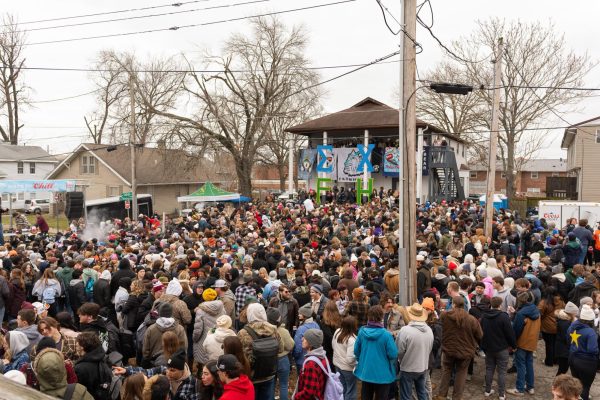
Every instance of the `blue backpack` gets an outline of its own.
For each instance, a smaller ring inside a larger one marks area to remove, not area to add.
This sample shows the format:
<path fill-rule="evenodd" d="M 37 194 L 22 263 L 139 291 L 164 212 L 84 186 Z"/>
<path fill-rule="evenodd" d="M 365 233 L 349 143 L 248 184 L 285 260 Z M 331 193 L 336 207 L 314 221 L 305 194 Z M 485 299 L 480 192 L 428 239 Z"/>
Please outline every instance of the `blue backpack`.
<path fill-rule="evenodd" d="M 47 287 L 43 290 L 42 295 L 42 302 L 49 304 L 53 304 L 55 302 L 56 292 L 55 288 L 53 287 Z"/>
<path fill-rule="evenodd" d="M 93 289 L 95 281 L 94 280 L 91 276 L 86 282 L 85 287 L 85 292 L 88 299 L 91 299 L 93 295 Z"/>

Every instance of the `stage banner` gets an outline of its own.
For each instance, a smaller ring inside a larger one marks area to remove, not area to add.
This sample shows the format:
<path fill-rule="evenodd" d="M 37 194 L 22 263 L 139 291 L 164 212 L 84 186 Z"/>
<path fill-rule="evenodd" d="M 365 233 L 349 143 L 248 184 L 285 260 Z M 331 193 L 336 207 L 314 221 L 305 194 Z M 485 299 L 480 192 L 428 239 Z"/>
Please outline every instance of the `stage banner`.
<path fill-rule="evenodd" d="M 303 180 L 308 180 L 313 170 L 316 156 L 316 149 L 302 149 L 300 155 L 298 167 L 298 179 Z"/>
<path fill-rule="evenodd" d="M 362 154 L 369 154 L 365 151 L 361 152 L 358 148 L 336 148 L 335 152 L 337 160 L 337 180 L 340 182 L 355 182 L 358 178 L 363 176 L 363 168 L 358 168 L 361 166 L 365 167 L 362 158 Z M 368 162 L 365 164 L 370 165 L 370 158 Z M 370 178 L 370 173 L 368 175 Z"/>
<path fill-rule="evenodd" d="M 317 172 L 322 173 L 333 173 L 335 166 L 335 155 L 334 150 L 332 145 L 317 145 Z"/>
<path fill-rule="evenodd" d="M 9 193 L 32 192 L 69 192 L 75 190 L 75 180 L 0 180 L 0 193 Z"/>
<path fill-rule="evenodd" d="M 384 176 L 398 176 L 400 172 L 399 157 L 399 149 L 396 147 L 386 147 L 384 157 Z"/>

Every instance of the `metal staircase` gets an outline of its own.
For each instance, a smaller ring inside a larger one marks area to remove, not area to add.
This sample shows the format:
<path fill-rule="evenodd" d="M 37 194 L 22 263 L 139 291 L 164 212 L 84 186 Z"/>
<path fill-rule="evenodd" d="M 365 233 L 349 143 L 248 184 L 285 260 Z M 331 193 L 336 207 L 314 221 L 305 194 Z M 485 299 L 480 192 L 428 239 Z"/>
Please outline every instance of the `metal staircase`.
<path fill-rule="evenodd" d="M 429 157 L 428 161 L 429 171 L 429 200 L 433 202 L 439 202 L 443 200 L 449 201 L 456 200 L 461 200 L 465 199 L 464 189 L 460 181 L 459 173 L 454 152 L 448 146 L 431 146 L 429 149 Z"/>

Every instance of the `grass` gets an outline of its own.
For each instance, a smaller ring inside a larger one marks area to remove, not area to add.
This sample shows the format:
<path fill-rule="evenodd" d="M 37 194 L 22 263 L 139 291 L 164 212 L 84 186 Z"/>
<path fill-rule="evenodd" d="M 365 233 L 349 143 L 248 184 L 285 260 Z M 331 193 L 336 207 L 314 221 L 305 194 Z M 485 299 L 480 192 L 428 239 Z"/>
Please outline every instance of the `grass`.
<path fill-rule="evenodd" d="M 56 232 L 56 216 L 49 214 L 42 214 L 48 224 L 50 228 L 50 232 Z M 69 228 L 69 221 L 63 213 L 58 216 L 58 226 L 59 230 L 63 231 Z M 5 232 L 10 229 L 10 215 L 4 214 L 2 216 L 2 224 Z M 36 215 L 31 215 L 25 214 L 30 224 L 33 225 L 36 223 Z M 13 219 L 13 228 L 16 228 L 16 226 Z"/>

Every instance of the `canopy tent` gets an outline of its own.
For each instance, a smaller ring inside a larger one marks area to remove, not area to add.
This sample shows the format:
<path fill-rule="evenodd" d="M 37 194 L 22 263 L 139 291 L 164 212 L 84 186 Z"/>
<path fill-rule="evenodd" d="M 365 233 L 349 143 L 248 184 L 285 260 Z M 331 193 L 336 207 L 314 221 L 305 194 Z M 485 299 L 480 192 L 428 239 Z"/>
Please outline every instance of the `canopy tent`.
<path fill-rule="evenodd" d="M 196 191 L 188 195 L 178 197 L 176 201 L 181 202 L 213 202 L 233 200 L 238 201 L 240 200 L 240 195 L 236 193 L 231 193 L 217 187 L 210 182 L 206 182 L 203 186 Z"/>
<path fill-rule="evenodd" d="M 248 203 L 252 201 L 252 199 L 246 196 L 240 196 L 239 199 L 225 200 L 225 202 L 235 202 Z"/>

